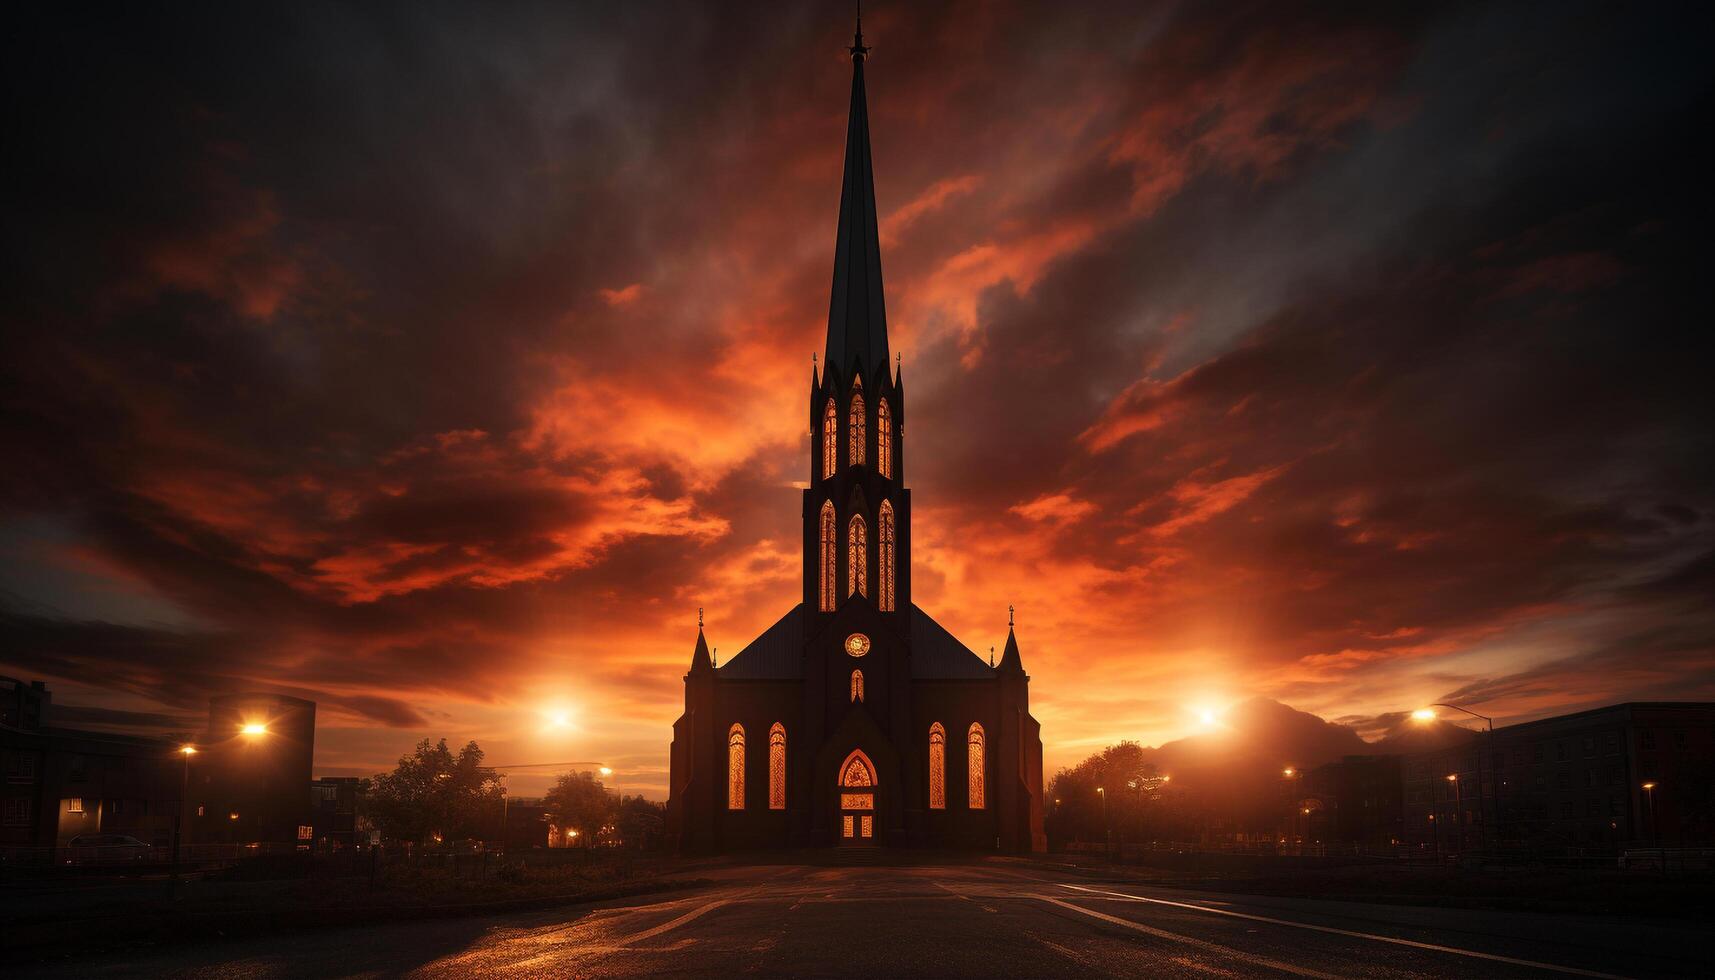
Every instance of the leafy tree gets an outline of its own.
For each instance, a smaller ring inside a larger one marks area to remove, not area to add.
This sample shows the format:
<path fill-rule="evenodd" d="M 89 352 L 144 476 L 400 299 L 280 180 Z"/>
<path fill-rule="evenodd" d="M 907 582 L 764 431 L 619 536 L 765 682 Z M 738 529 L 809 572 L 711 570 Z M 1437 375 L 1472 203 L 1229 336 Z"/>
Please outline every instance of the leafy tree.
<path fill-rule="evenodd" d="M 547 809 L 555 815 L 562 827 L 577 831 L 583 846 L 589 847 L 615 810 L 615 799 L 592 773 L 586 771 L 562 775 L 543 799 Z"/>
<path fill-rule="evenodd" d="M 666 804 L 649 800 L 639 795 L 621 798 L 614 824 L 627 846 L 645 850 L 652 845 L 659 846 L 663 838 L 665 822 Z"/>
<path fill-rule="evenodd" d="M 412 754 L 402 757 L 394 771 L 374 777 L 367 796 L 367 810 L 376 827 L 392 838 L 427 843 L 439 837 L 448 840 L 479 835 L 484 817 L 501 806 L 501 781 L 494 771 L 481 766 L 485 755 L 474 740 L 453 755 L 444 738 L 433 744 L 424 738 Z"/>

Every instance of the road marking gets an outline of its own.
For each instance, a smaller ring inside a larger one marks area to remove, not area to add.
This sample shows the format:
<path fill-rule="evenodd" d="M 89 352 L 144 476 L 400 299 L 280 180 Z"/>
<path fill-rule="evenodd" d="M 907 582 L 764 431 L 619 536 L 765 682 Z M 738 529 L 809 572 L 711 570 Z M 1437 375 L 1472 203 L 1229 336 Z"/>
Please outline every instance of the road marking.
<path fill-rule="evenodd" d="M 611 947 L 625 947 L 654 937 L 677 928 L 728 903 L 728 899 L 718 899 L 700 906 L 667 922 L 646 930 L 618 939 L 611 943 Z"/>
<path fill-rule="evenodd" d="M 1076 885 L 1060 883 L 1060 887 L 1096 894 L 1267 923 L 1381 942 L 1413 948 L 1451 954 L 1574 975 L 1612 980 L 1627 980 L 1621 976 L 1578 968 L 1375 934 L 1245 913 L 1202 905 L 1133 895 Z"/>
<path fill-rule="evenodd" d="M 1106 922 L 1160 938 L 1189 945 L 1216 954 L 1236 959 L 1257 966 L 1321 980 L 1338 980 L 1338 975 L 1315 971 L 1282 961 L 1260 956 L 1208 941 L 1148 926 L 1126 919 L 1088 909 L 1057 898 L 1043 897 L 1042 901 Z"/>

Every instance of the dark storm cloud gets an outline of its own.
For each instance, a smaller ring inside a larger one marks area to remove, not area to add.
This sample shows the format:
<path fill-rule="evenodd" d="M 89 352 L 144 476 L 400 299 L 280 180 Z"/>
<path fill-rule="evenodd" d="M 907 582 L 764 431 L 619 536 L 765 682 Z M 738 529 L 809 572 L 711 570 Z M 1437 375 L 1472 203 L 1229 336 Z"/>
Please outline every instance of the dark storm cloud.
<path fill-rule="evenodd" d="M 1708 589 L 1715 530 L 1704 292 L 1707 152 L 1693 137 L 1709 112 L 1704 13 L 1572 6 L 1176 5 L 1067 9 L 998 3 L 869 10 L 871 101 L 894 347 L 903 352 L 919 598 L 977 647 L 1016 601 L 1052 744 L 1175 735 L 1186 700 L 1266 694 L 1392 732 L 1399 708 L 1435 696 L 1485 697 L 1517 717 L 1596 699 L 1711 691 Z M 550 696 L 615 719 L 604 756 L 658 750 L 701 605 L 726 656 L 796 600 L 809 352 L 820 348 L 848 82 L 845 17 L 806 6 L 321 5 L 23 10 L 4 44 L 15 128 L 4 249 L 14 284 L 3 303 L 1 545 L 23 574 L 5 577 L 7 668 L 193 711 L 207 695 L 252 686 L 306 694 L 347 725 L 425 726 L 470 717 L 469 734 L 504 739 Z"/>

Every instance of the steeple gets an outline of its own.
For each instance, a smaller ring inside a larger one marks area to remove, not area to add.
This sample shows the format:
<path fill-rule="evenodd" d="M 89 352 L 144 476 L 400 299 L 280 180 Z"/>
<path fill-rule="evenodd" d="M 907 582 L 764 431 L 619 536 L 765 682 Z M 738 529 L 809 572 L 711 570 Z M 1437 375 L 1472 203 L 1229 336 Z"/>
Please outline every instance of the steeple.
<path fill-rule="evenodd" d="M 1009 633 L 998 669 L 1002 672 L 1023 672 L 1021 657 L 1015 634 L 1013 619 L 1013 608 L 1009 605 Z"/>
<path fill-rule="evenodd" d="M 714 666 L 712 657 L 704 635 L 703 622 L 703 610 L 699 607 L 698 614 L 698 634 L 691 667 L 693 673 L 703 670 L 712 670 Z"/>
<path fill-rule="evenodd" d="M 854 68 L 828 330 L 823 371 L 836 371 L 848 381 L 856 373 L 867 375 L 885 369 L 888 353 L 877 218 L 864 77 L 864 67 L 869 49 L 862 41 L 861 14 L 850 50 Z"/>

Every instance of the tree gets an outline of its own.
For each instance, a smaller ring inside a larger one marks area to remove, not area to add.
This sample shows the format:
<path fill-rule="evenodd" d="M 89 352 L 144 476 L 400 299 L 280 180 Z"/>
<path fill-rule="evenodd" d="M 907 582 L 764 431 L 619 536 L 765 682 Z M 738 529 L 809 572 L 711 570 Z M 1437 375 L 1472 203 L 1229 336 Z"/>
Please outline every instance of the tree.
<path fill-rule="evenodd" d="M 481 766 L 485 755 L 474 740 L 453 755 L 444 738 L 433 744 L 426 738 L 417 745 L 413 754 L 402 757 L 393 772 L 376 776 L 369 789 L 367 809 L 377 828 L 392 838 L 426 843 L 478 835 L 485 815 L 499 807 L 502 791 L 500 779 L 494 771 Z"/>
<path fill-rule="evenodd" d="M 576 831 L 584 846 L 589 847 L 606 824 L 615 807 L 615 799 L 592 773 L 586 771 L 562 775 L 545 796 L 544 802 L 548 810 L 555 815 L 562 827 Z"/>
<path fill-rule="evenodd" d="M 652 844 L 659 846 L 663 837 L 666 805 L 639 796 L 622 797 L 614 824 L 626 846 L 645 850 Z"/>

